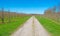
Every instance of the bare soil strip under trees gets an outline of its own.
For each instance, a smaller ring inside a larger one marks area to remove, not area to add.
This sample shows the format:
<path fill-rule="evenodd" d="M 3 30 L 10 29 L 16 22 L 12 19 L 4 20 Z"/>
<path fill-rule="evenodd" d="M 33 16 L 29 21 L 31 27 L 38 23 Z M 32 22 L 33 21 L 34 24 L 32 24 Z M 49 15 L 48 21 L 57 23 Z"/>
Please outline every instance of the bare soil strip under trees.
<path fill-rule="evenodd" d="M 50 36 L 50 35 L 43 27 L 39 22 L 33 15 L 30 19 L 25 22 L 23 26 L 19 28 L 16 32 L 15 32 L 10 36 Z"/>

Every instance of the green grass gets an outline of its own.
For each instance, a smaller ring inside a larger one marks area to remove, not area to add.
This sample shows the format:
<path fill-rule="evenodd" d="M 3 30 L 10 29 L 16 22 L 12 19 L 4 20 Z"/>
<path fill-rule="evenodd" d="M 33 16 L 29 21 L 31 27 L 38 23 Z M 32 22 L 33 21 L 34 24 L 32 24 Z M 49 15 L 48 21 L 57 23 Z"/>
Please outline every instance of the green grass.
<path fill-rule="evenodd" d="M 29 16 L 23 16 L 25 17 L 21 17 L 12 19 L 10 20 L 15 20 L 17 21 L 13 21 L 9 23 L 1 24 L 0 25 L 0 36 L 9 36 L 20 26 L 25 22 L 27 21 L 25 20 L 29 20 L 27 19 L 31 17 Z"/>
<path fill-rule="evenodd" d="M 48 18 L 48 19 L 43 17 L 37 16 L 36 17 L 46 30 L 53 36 L 60 36 L 60 25 L 58 25 L 58 23 L 53 22 L 53 21 Z M 59 24 L 60 24 L 60 23 L 59 22 Z"/>

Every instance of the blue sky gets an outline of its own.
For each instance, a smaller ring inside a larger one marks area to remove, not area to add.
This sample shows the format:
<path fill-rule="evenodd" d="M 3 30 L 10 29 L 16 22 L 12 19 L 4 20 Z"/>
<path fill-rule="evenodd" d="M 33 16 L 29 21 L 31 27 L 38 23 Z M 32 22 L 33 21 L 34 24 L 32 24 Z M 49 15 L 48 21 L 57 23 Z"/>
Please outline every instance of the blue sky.
<path fill-rule="evenodd" d="M 5 9 L 6 10 L 10 9 L 10 11 L 15 11 L 16 12 L 17 11 L 19 13 L 25 13 L 32 14 L 30 13 L 34 14 L 32 13 L 39 14 L 43 14 L 45 12 L 43 11 L 50 7 L 53 7 L 54 5 L 58 5 L 58 4 L 60 1 L 60 0 L 0 0 L 0 10 L 3 6 Z"/>

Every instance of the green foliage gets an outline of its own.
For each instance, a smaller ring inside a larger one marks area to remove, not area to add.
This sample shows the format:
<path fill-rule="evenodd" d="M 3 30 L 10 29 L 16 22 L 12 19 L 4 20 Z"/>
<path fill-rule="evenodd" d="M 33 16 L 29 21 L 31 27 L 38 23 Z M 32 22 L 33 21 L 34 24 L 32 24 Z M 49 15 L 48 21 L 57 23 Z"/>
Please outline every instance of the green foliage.
<path fill-rule="evenodd" d="M 43 17 L 37 16 L 35 17 L 40 21 L 38 22 L 42 22 L 41 23 L 44 27 L 44 29 L 45 27 L 47 31 L 53 36 L 60 36 L 60 25 L 58 25 L 58 23 L 56 23 L 51 20 L 48 19 L 50 18 L 47 19 Z M 60 23 L 59 23 L 59 24 L 60 24 Z"/>
<path fill-rule="evenodd" d="M 22 17 L 18 17 L 10 20 L 12 20 L 10 23 L 0 24 L 0 36 L 9 36 L 10 35 L 20 26 L 29 18 L 31 17 L 29 16 L 26 16 Z M 5 20 L 6 20 L 6 19 L 5 18 Z M 14 20 L 14 21 L 13 22 L 13 20 Z M 15 22 L 15 20 L 16 20 L 16 21 Z"/>

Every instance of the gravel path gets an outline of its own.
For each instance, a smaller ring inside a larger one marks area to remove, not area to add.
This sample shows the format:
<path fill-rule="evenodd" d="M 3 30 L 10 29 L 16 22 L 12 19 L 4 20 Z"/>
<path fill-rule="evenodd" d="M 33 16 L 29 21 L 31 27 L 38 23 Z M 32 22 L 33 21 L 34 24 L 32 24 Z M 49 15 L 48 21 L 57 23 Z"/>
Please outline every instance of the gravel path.
<path fill-rule="evenodd" d="M 24 23 L 25 24 L 10 36 L 49 36 L 48 32 L 47 32 L 39 22 L 33 15 L 31 18 Z"/>

